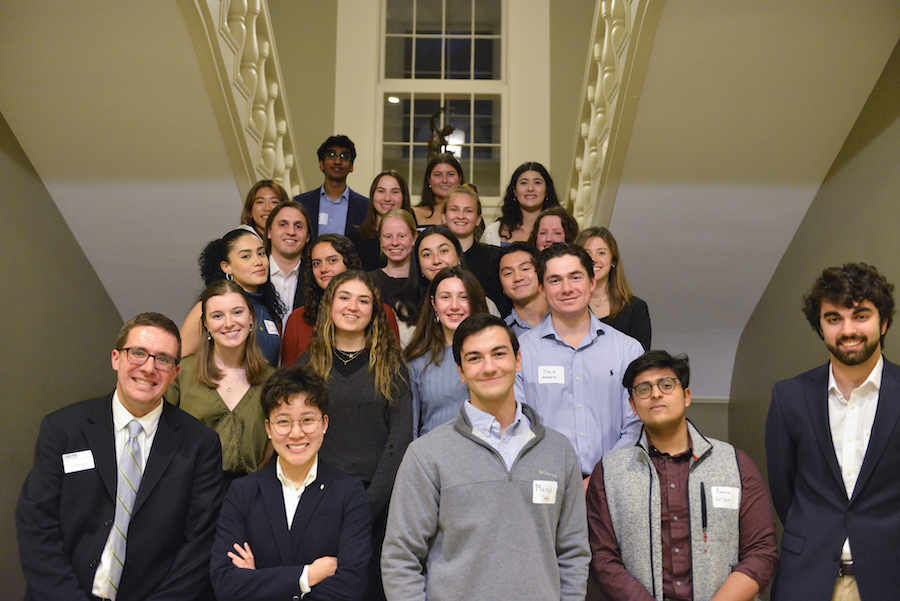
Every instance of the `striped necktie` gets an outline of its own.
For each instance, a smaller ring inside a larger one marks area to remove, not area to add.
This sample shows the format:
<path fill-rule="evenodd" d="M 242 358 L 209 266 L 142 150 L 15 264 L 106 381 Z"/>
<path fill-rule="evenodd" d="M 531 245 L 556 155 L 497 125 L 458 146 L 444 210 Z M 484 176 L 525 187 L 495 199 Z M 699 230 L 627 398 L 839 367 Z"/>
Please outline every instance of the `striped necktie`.
<path fill-rule="evenodd" d="M 141 451 L 136 437 L 144 430 L 138 420 L 133 420 L 127 424 L 128 436 L 125 446 L 119 460 L 118 471 L 116 504 L 113 527 L 114 531 L 111 548 L 113 561 L 110 567 L 109 581 L 111 586 L 117 591 L 124 566 L 128 528 L 131 517 L 131 513 L 142 476 L 141 461 Z"/>

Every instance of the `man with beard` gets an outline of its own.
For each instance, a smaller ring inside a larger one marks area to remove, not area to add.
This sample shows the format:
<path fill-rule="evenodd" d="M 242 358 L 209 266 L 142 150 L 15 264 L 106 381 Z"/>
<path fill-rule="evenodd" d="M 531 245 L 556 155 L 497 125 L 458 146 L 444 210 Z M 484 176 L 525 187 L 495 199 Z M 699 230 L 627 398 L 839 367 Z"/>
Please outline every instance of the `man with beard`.
<path fill-rule="evenodd" d="M 900 367 L 883 359 L 882 344 L 894 312 L 893 287 L 875 268 L 859 262 L 825 269 L 802 301 L 804 313 L 831 353 L 829 363 L 775 386 L 766 424 L 766 449 L 769 481 L 775 509 L 784 526 L 781 557 L 772 592 L 772 600 L 851 600 L 875 601 L 894 598 L 900 588 L 900 572 L 897 568 L 897 550 L 900 546 L 900 520 L 896 517 L 900 501 L 900 430 Z"/>

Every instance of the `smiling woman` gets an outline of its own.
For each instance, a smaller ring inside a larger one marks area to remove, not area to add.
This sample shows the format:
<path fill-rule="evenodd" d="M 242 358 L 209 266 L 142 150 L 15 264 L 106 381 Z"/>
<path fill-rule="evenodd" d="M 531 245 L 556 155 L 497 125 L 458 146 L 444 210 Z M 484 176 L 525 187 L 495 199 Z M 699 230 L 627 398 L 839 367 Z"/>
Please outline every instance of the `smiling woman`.
<path fill-rule="evenodd" d="M 264 238 L 267 218 L 271 212 L 279 203 L 291 200 L 289 195 L 279 183 L 271 180 L 261 180 L 252 187 L 246 196 L 241 216 L 241 224 L 251 227 L 260 237 Z"/>
<path fill-rule="evenodd" d="M 362 224 L 348 230 L 348 237 L 357 249 L 362 262 L 362 269 L 366 271 L 372 271 L 384 265 L 384 257 L 379 251 L 378 231 L 384 215 L 393 210 L 403 210 L 412 212 L 408 187 L 406 182 L 400 174 L 393 170 L 387 170 L 378 174 L 373 181 L 370 190 L 370 201 L 365 219 Z"/>
<path fill-rule="evenodd" d="M 271 366 L 277 366 L 281 345 L 281 320 L 286 309 L 269 280 L 269 259 L 261 238 L 245 229 L 239 228 L 208 244 L 201 253 L 199 260 L 202 276 L 207 287 L 220 280 L 233 280 L 244 291 L 255 314 L 254 327 L 256 331 L 257 343 Z M 202 336 L 201 325 L 202 309 L 199 301 L 189 313 L 181 329 L 184 355 L 199 352 Z"/>
<path fill-rule="evenodd" d="M 261 386 L 274 369 L 268 365 L 257 344 L 253 310 L 243 289 L 233 281 L 221 280 L 212 284 L 201 296 L 201 345 L 198 353 L 184 358 L 181 370 L 166 395 L 166 400 L 200 420 L 219 434 L 222 446 L 223 467 L 227 482 L 257 470 L 266 464 L 271 450 L 267 445 L 260 400 Z"/>
<path fill-rule="evenodd" d="M 400 352 L 399 341 L 389 327 L 380 293 L 371 276 L 361 271 L 346 271 L 334 277 L 325 291 L 316 325 L 316 333 L 307 352 L 298 359 L 298 366 L 307 366 L 326 380 L 331 399 L 329 432 L 319 453 L 323 460 L 346 474 L 363 479 L 374 523 L 373 546 L 376 550 L 370 569 L 370 592 L 380 587 L 378 563 L 389 501 L 395 477 L 405 450 L 412 437 L 412 411 L 408 372 Z M 378 598 L 367 593 L 366 599 Z"/>
<path fill-rule="evenodd" d="M 483 289 L 473 274 L 463 267 L 455 266 L 443 270 L 433 279 L 428 289 L 429 302 L 422 310 L 410 343 L 404 353 L 409 365 L 413 399 L 413 436 L 418 437 L 454 417 L 467 397 L 467 387 L 461 382 L 452 353 L 452 341 L 455 330 L 466 317 L 479 313 L 489 313 Z"/>

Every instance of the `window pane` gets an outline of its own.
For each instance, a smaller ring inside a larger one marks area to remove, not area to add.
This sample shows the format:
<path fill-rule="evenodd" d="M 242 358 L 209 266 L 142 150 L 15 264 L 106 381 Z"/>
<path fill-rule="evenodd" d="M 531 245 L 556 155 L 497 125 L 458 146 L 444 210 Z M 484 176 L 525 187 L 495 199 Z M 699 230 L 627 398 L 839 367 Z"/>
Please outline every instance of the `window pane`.
<path fill-rule="evenodd" d="M 416 59 L 415 74 L 415 78 L 430 79 L 439 79 L 442 77 L 441 72 L 441 38 L 417 38 L 415 48 Z"/>
<path fill-rule="evenodd" d="M 417 95 L 415 100 L 414 127 L 414 143 L 427 144 L 431 134 L 430 120 L 433 114 L 440 109 L 440 97 L 435 95 Z M 439 128 L 441 120 L 439 117 L 436 121 Z M 447 120 L 445 114 L 443 119 Z"/>
<path fill-rule="evenodd" d="M 501 19 L 502 13 L 500 0 L 475 0 L 474 22 L 474 29 L 476 33 L 483 34 L 501 35 Z"/>
<path fill-rule="evenodd" d="M 416 8 L 416 33 L 420 34 L 427 32 L 441 33 L 443 31 L 442 12 L 442 4 L 441 0 L 418 0 Z"/>
<path fill-rule="evenodd" d="M 473 142 L 476 144 L 500 144 L 500 125 L 501 121 L 500 96 L 480 97 L 474 101 L 474 107 Z"/>
<path fill-rule="evenodd" d="M 413 0 L 387 0 L 386 7 L 386 33 L 412 33 L 413 4 Z"/>
<path fill-rule="evenodd" d="M 427 146 L 413 146 L 413 161 L 412 176 L 408 183 L 411 195 L 421 195 L 424 179 L 424 170 L 427 163 Z"/>
<path fill-rule="evenodd" d="M 404 94 L 386 93 L 384 100 L 383 137 L 383 142 L 409 142 L 409 113 L 408 115 L 410 101 L 409 94 Z M 395 98 L 400 101 L 395 103 L 390 102 L 389 98 Z"/>
<path fill-rule="evenodd" d="M 500 66 L 500 53 L 494 51 L 499 48 L 499 39 L 488 38 L 490 39 L 478 39 L 474 40 L 475 55 L 474 79 L 501 79 Z"/>
<path fill-rule="evenodd" d="M 408 159 L 404 157 L 404 151 L 407 147 L 387 145 L 383 145 L 383 157 L 382 161 L 383 169 L 393 169 L 397 171 L 405 177 L 408 177 L 410 165 Z"/>
<path fill-rule="evenodd" d="M 475 182 L 478 187 L 480 196 L 500 196 L 500 149 L 496 147 L 474 147 L 473 166 L 473 176 L 471 181 Z"/>
<path fill-rule="evenodd" d="M 412 45 L 413 41 L 411 37 L 387 37 L 385 43 L 385 78 L 410 78 L 411 72 Z"/>
<path fill-rule="evenodd" d="M 471 47 L 472 43 L 471 38 L 464 39 L 458 38 L 451 38 L 446 40 L 446 53 L 445 78 L 450 79 L 471 79 Z"/>
<path fill-rule="evenodd" d="M 446 23 L 447 33 L 458 33 L 471 34 L 472 30 L 472 0 L 446 0 Z"/>

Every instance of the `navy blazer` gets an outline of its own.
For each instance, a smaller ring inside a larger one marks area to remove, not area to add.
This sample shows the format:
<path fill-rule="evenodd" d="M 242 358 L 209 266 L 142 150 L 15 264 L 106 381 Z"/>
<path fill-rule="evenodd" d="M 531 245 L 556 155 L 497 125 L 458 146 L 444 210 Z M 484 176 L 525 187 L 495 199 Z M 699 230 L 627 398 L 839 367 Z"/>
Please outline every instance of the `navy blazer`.
<path fill-rule="evenodd" d="M 852 495 L 848 499 L 832 441 L 827 406 L 828 364 L 775 385 L 766 425 L 766 450 L 769 480 L 774 506 L 784 526 L 779 567 L 773 583 L 772 599 L 785 601 L 806 600 L 830 600 L 838 573 L 840 555 L 844 541 L 849 536 L 856 578 L 861 598 L 868 601 L 893 600 L 900 590 L 900 434 L 900 367 L 885 360 L 877 411 L 865 457 Z"/>
<path fill-rule="evenodd" d="M 48 415 L 42 421 L 35 451 L 34 465 L 24 484 L 15 514 L 21 562 L 27 585 L 26 600 L 89 600 L 100 557 L 113 524 L 117 477 L 117 466 L 112 409 L 112 395 L 73 404 Z M 209 591 L 208 566 L 217 517 L 224 493 L 220 440 L 216 433 L 180 409 L 163 401 L 163 409 L 135 502 L 128 531 L 127 558 L 117 597 L 124 600 L 178 599 L 194 601 Z M 65 473 L 62 454 L 88 450 L 93 454 L 94 468 Z"/>
<path fill-rule="evenodd" d="M 303 601 L 328 600 L 352 600 L 362 598 L 366 585 L 366 575 L 372 552 L 371 518 L 366 495 L 362 482 L 326 465 L 319 459 L 317 479 L 303 492 L 290 529 L 288 529 L 281 482 L 277 478 L 275 460 L 262 470 L 234 481 L 228 491 L 220 516 L 212 552 L 211 571 L 213 586 L 219 601 L 237 600 L 241 601 L 300 600 L 299 580 L 303 567 L 324 556 L 336 556 L 338 565 L 336 573 L 315 586 Z M 255 559 L 256 570 L 236 568 L 227 554 L 235 543 L 248 543 Z"/>
<path fill-rule="evenodd" d="M 354 227 L 362 224 L 368 211 L 369 199 L 355 192 L 347 186 L 349 203 L 344 234 L 346 236 Z M 318 237 L 318 220 L 320 196 L 322 188 L 321 186 L 297 196 L 293 200 L 298 202 L 306 208 L 309 214 L 310 243 Z"/>

